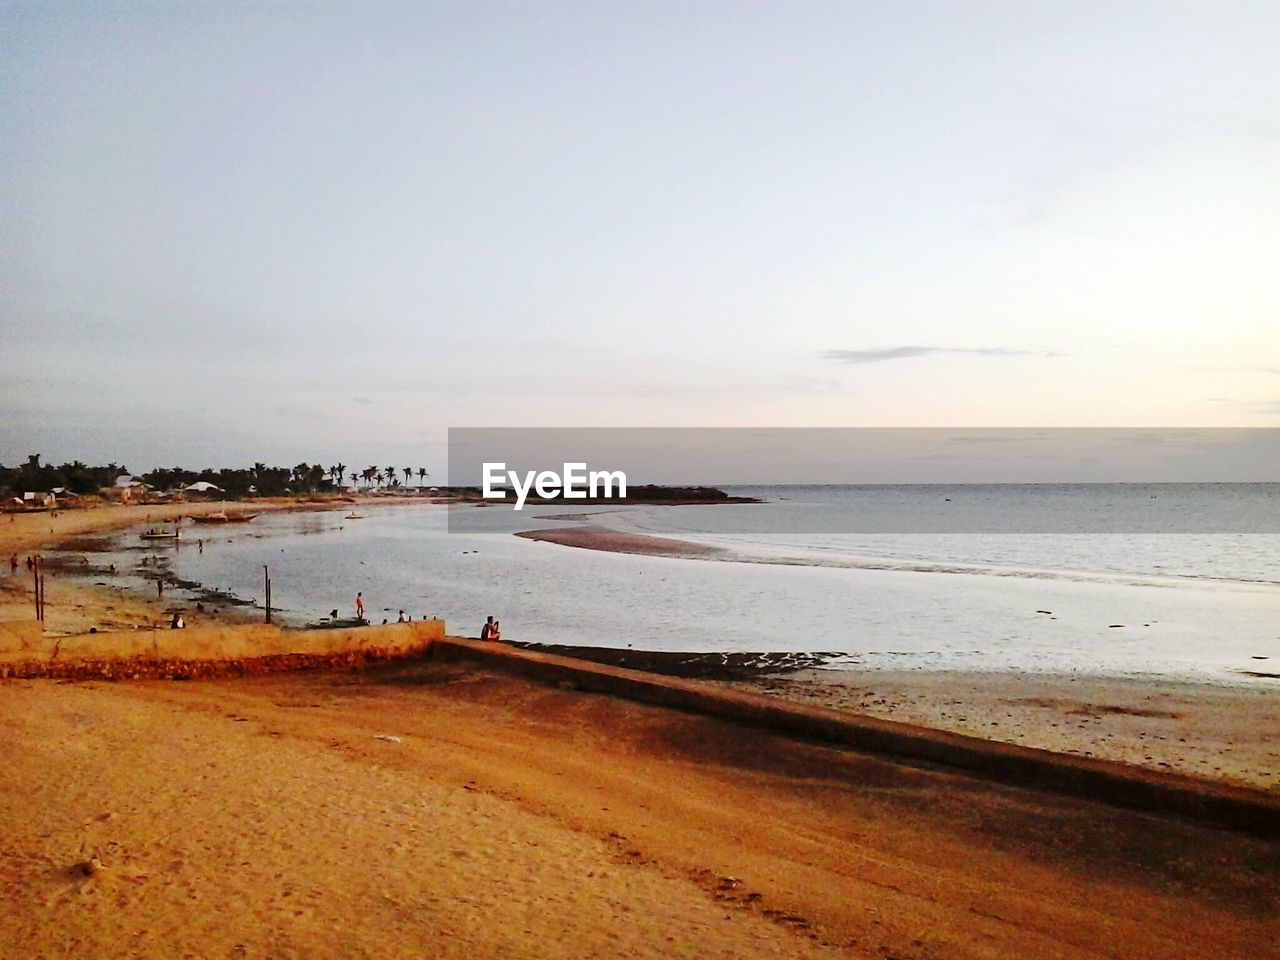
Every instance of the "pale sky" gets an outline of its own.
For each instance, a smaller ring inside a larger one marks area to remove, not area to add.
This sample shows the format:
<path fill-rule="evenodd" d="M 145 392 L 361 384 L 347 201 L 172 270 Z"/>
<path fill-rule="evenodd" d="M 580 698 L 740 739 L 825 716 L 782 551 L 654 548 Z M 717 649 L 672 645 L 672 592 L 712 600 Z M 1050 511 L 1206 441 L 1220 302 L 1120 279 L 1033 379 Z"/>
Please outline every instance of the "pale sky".
<path fill-rule="evenodd" d="M 1273 3 L 646 3 L 0 4 L 0 464 L 26 457 L 194 466 L 313 461 L 439 466 L 450 426 L 1278 426 L 1280 416 L 1280 6 Z"/>

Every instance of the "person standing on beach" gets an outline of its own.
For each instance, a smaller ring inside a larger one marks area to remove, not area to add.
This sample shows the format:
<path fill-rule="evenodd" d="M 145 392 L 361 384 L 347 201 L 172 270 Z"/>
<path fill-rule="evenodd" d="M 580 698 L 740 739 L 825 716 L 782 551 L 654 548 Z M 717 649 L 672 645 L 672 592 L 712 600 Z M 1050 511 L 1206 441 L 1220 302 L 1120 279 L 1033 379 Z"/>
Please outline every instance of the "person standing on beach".
<path fill-rule="evenodd" d="M 491 640 L 494 627 L 494 617 L 490 615 L 483 626 L 480 635 L 480 640 L 483 641 Z"/>
<path fill-rule="evenodd" d="M 355 607 L 356 619 L 360 620 L 364 619 L 364 602 L 362 596 L 362 592 L 358 592 L 355 599 Z"/>

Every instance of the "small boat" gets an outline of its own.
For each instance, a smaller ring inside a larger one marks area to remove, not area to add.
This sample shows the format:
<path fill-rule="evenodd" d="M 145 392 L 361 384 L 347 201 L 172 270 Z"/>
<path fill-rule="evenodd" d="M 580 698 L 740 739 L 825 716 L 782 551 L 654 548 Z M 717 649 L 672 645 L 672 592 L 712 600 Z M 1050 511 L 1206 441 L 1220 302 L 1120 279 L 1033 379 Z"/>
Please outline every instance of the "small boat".
<path fill-rule="evenodd" d="M 252 520 L 258 514 L 248 514 L 242 513 L 229 515 L 224 512 L 220 512 L 203 516 L 195 515 L 191 517 L 192 521 L 198 524 L 213 524 L 246 523 Z"/>
<path fill-rule="evenodd" d="M 370 626 L 370 621 L 365 618 L 323 618 L 319 621 L 306 624 L 306 629 L 338 629 Z"/>
<path fill-rule="evenodd" d="M 171 529 L 160 527 L 153 527 L 139 535 L 142 540 L 176 540 L 180 539 L 180 532 L 177 528 Z"/>
<path fill-rule="evenodd" d="M 353 511 L 345 516 L 344 519 L 350 519 L 352 520 L 365 518 L 365 515 Z"/>

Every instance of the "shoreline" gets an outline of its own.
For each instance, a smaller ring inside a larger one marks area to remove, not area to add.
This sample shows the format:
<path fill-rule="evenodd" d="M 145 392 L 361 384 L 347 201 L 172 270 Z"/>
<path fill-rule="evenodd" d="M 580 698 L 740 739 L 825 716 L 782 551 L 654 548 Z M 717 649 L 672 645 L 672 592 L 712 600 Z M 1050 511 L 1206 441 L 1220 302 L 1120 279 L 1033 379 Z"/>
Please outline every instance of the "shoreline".
<path fill-rule="evenodd" d="M 197 516 L 221 513 L 254 513 L 329 512 L 359 506 L 440 502 L 438 498 L 362 496 L 317 500 L 279 498 L 233 501 L 199 501 L 159 504 L 110 504 L 51 512 L 12 513 L 0 518 L 0 621 L 34 618 L 34 590 L 32 573 L 25 566 L 25 557 L 51 550 L 66 550 L 80 540 L 92 541 L 135 526 L 170 524 Z M 90 584 L 72 581 L 75 572 L 50 566 L 46 572 L 46 609 L 45 632 L 52 635 L 83 633 L 93 628 L 103 631 L 147 629 L 165 627 L 174 611 L 181 612 L 189 627 L 201 623 L 247 623 L 262 620 L 261 608 L 213 599 L 202 613 L 196 607 L 197 599 L 142 595 L 124 586 L 103 581 Z M 11 572 L 11 557 L 19 561 L 16 573 Z"/>
<path fill-rule="evenodd" d="M 1280 703 L 1274 690 L 1123 677 L 981 673 L 950 671 L 844 671 L 809 669 L 782 676 L 762 677 L 746 681 L 721 681 L 726 686 L 798 702 L 1062 753 L 1117 761 L 1138 767 L 1280 792 Z"/>
<path fill-rule="evenodd" d="M 1265 730 L 1280 730 L 1280 710 L 1269 687 L 1187 683 L 1168 679 L 1087 675 L 821 669 L 827 654 L 658 654 L 642 651 L 568 647 L 554 652 L 715 683 L 840 710 L 1084 756 L 1091 756 L 1271 790 L 1280 789 L 1280 737 L 1269 737 Z M 259 622 L 261 608 L 210 605 L 195 613 L 193 600 L 147 597 L 112 583 L 77 584 L 51 570 L 48 580 L 47 635 L 162 628 L 177 608 L 192 626 Z M 133 526 L 225 510 L 272 512 L 347 509 L 349 500 L 324 503 L 285 501 L 219 502 L 103 507 L 51 516 L 31 515 L 0 525 L 0 557 L 29 545 L 48 547 Z M 617 532 L 583 523 L 575 514 L 569 528 L 520 532 L 515 536 L 566 546 L 640 555 L 708 559 L 732 555 L 724 549 L 664 538 Z M 32 599 L 31 576 L 21 565 L 16 578 L 0 572 L 0 620 L 31 619 Z M 399 505 L 433 500 L 366 497 L 361 505 Z"/>
<path fill-rule="evenodd" d="M 1229 686 L 1156 678 L 956 671 L 831 669 L 823 666 L 834 654 L 817 652 L 722 653 L 685 653 L 513 643 L 518 648 L 685 679 L 814 706 L 1071 755 L 1115 761 L 1136 767 L 1280 793 L 1280 716 L 1276 691 L 1254 686 Z"/>

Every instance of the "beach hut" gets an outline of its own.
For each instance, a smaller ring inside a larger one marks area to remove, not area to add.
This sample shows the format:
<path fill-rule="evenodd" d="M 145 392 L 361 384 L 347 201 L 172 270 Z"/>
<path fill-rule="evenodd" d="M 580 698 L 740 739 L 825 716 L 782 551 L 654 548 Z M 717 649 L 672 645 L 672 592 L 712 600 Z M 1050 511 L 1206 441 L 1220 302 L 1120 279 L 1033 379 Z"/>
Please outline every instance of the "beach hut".
<path fill-rule="evenodd" d="M 64 487 L 54 487 L 51 492 L 55 498 L 55 505 L 61 507 L 72 507 L 80 505 L 82 501 L 82 497 L 78 494 Z"/>
<path fill-rule="evenodd" d="M 180 492 L 186 496 L 193 496 L 200 498 L 212 499 L 217 494 L 222 493 L 222 488 L 208 481 L 197 481 L 183 487 Z"/>

